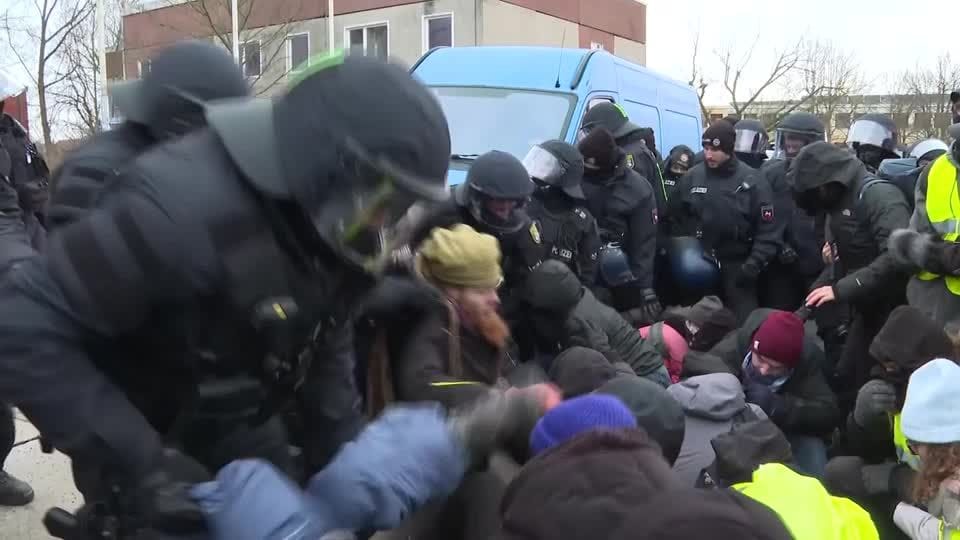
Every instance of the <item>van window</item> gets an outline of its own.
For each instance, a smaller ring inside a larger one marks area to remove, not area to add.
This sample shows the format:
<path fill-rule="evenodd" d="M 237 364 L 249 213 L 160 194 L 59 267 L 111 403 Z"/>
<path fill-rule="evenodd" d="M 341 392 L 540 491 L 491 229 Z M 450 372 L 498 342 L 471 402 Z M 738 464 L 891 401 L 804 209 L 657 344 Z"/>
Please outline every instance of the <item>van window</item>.
<path fill-rule="evenodd" d="M 568 93 L 535 91 L 503 88 L 438 86 L 432 88 L 440 103 L 446 116 L 451 133 L 451 153 L 459 155 L 479 155 L 493 149 L 509 152 L 521 160 L 531 147 L 546 140 L 563 138 L 576 101 L 576 96 Z"/>
<path fill-rule="evenodd" d="M 692 141 L 696 141 L 699 139 L 702 129 L 699 118 L 669 110 L 664 110 L 663 115 L 663 131 L 657 142 L 662 154 L 666 155 L 674 147 L 681 144 L 690 145 Z M 695 151 L 699 150 L 699 146 L 693 146 Z"/>
<path fill-rule="evenodd" d="M 642 128 L 653 128 L 655 135 L 659 146 L 661 134 L 659 112 L 656 107 L 643 104 L 635 101 L 626 100 L 621 103 L 629 118 L 630 122 Z"/>

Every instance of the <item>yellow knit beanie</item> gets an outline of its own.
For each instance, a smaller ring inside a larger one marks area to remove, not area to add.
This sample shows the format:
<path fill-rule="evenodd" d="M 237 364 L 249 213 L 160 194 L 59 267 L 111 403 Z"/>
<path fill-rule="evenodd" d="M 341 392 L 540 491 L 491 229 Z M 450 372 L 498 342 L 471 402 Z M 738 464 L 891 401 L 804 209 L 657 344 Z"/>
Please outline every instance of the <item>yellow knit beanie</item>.
<path fill-rule="evenodd" d="M 439 286 L 446 286 L 472 288 L 497 288 L 504 279 L 500 265 L 501 253 L 497 239 L 491 235 L 479 233 L 466 224 L 458 224 L 451 229 L 437 228 L 432 230 L 429 238 L 424 241 L 415 259 L 415 268 L 425 279 Z"/>

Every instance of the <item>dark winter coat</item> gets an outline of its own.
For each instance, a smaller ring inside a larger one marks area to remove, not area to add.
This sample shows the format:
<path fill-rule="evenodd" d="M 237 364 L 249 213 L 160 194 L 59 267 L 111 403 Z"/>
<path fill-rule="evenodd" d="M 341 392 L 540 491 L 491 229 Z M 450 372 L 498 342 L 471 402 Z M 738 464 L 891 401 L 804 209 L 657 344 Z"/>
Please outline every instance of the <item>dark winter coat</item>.
<path fill-rule="evenodd" d="M 823 268 L 821 246 L 818 242 L 814 218 L 798 208 L 793 197 L 793 191 L 788 182 L 787 172 L 791 160 L 776 159 L 765 162 L 760 170 L 771 186 L 776 216 L 782 225 L 782 249 L 791 248 L 799 255 L 795 267 L 800 275 L 814 277 L 821 273 Z"/>
<path fill-rule="evenodd" d="M 827 383 L 821 366 L 824 361 L 824 353 L 813 336 L 807 333 L 804 337 L 802 357 L 789 378 L 779 391 L 783 398 L 783 405 L 776 409 L 771 419 L 788 434 L 824 435 L 830 433 L 841 420 L 836 396 Z M 772 310 L 760 309 L 753 311 L 740 329 L 729 335 L 712 349 L 709 355 L 723 361 L 717 364 L 716 372 L 726 371 L 733 374 L 742 380 L 742 365 L 745 357 L 750 352 L 754 334 Z"/>
<path fill-rule="evenodd" d="M 546 261 L 532 273 L 526 287 L 524 299 L 533 309 L 534 326 L 541 342 L 548 340 L 557 344 L 557 351 L 574 346 L 582 346 L 601 352 L 612 364 L 622 361 L 629 365 L 637 375 L 643 376 L 663 366 L 663 359 L 651 345 L 642 338 L 638 330 L 630 325 L 616 310 L 598 301 L 591 291 L 583 287 L 575 275 L 560 261 Z"/>
<path fill-rule="evenodd" d="M 747 260 L 762 269 L 779 252 L 782 235 L 778 225 L 771 188 L 764 178 L 732 156 L 729 161 L 715 169 L 708 168 L 705 163 L 696 165 L 680 179 L 676 196 L 670 201 L 670 233 L 675 236 L 694 236 L 702 238 L 705 248 L 712 251 L 721 260 Z"/>
<path fill-rule="evenodd" d="M 834 290 L 838 301 L 849 302 L 861 308 L 887 301 L 895 303 L 903 296 L 907 276 L 900 272 L 896 261 L 886 253 L 888 238 L 894 230 L 907 227 L 910 219 L 910 208 L 901 190 L 893 184 L 883 181 L 872 183 L 877 180 L 855 156 L 830 144 L 817 142 L 805 147 L 795 159 L 790 171 L 794 191 L 801 193 L 834 183 L 846 187 L 843 198 L 835 208 L 827 209 L 827 232 L 831 241 L 836 243 L 840 260 L 834 264 Z"/>

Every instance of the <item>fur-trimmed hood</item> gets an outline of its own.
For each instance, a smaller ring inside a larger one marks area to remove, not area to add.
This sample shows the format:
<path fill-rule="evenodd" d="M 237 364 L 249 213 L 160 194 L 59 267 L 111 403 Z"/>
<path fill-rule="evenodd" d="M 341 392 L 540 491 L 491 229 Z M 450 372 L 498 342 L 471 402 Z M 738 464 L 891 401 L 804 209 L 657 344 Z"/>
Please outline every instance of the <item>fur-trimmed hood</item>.
<path fill-rule="evenodd" d="M 942 240 L 934 234 L 925 234 L 909 229 L 899 229 L 890 234 L 888 241 L 888 250 L 897 263 L 914 271 L 921 269 L 932 270 L 936 265 L 935 258 L 935 248 L 942 245 Z"/>

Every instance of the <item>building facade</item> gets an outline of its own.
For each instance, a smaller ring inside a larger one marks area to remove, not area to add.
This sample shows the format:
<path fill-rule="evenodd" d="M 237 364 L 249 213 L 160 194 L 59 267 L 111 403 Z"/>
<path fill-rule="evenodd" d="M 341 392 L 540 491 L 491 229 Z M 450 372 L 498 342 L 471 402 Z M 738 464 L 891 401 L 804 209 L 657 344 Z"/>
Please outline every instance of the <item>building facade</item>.
<path fill-rule="evenodd" d="M 413 63 L 426 51 L 435 46 L 525 45 L 601 48 L 640 64 L 646 62 L 646 4 L 637 0 L 334 0 L 334 48 Z M 259 95 L 268 95 L 282 87 L 285 80 L 313 56 L 330 49 L 326 0 L 240 0 L 240 55 L 244 70 Z M 231 43 L 230 0 L 197 0 L 190 2 L 160 0 L 123 17 L 123 50 L 113 53 L 115 67 L 109 75 L 113 78 L 137 78 L 149 69 L 149 57 L 166 45 L 185 38 L 211 38 L 229 47 Z"/>

